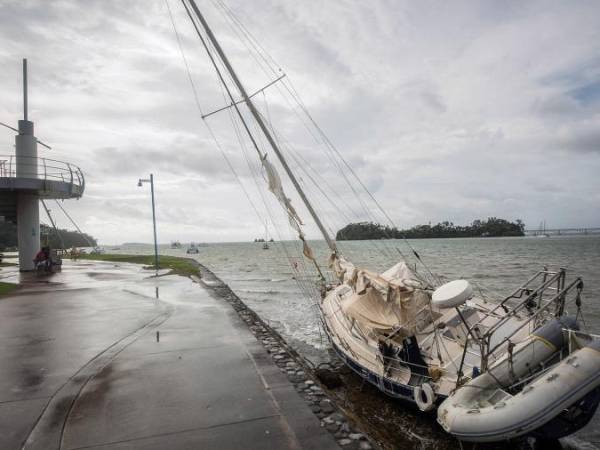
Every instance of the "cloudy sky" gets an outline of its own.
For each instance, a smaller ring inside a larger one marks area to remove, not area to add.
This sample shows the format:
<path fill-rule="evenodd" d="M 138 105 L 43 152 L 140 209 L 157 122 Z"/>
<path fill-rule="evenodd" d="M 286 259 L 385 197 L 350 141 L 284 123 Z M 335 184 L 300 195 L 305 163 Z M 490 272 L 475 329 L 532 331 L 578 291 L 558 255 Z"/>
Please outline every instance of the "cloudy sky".
<path fill-rule="evenodd" d="M 460 224 L 491 216 L 523 220 L 534 229 L 545 219 L 548 227 L 600 226 L 600 3 L 593 1 L 472 2 L 229 0 L 224 2 L 270 55 L 274 74 L 263 70 L 240 36 L 214 0 L 197 0 L 251 93 L 284 72 L 317 122 L 399 227 L 445 220 Z M 30 69 L 30 118 L 35 121 L 37 137 L 54 147 L 50 151 L 40 148 L 41 156 L 73 162 L 84 170 L 87 184 L 84 198 L 64 204 L 83 229 L 106 243 L 151 241 L 149 188 L 137 188 L 137 179 L 155 173 L 159 240 L 232 241 L 252 239 L 263 234 L 262 221 L 268 218 L 285 234 L 285 220 L 271 197 L 266 197 L 257 159 L 246 139 L 243 152 L 227 112 L 216 114 L 207 120 L 239 178 L 235 178 L 202 121 L 164 0 L 54 0 L 50 1 L 0 0 L 0 121 L 15 124 L 21 115 L 21 58 L 28 57 Z M 328 152 L 310 134 L 305 120 L 284 95 L 285 81 L 254 97 L 262 113 L 278 131 L 278 138 L 328 226 L 334 231 L 348 220 L 382 219 L 366 196 L 360 200 Z M 169 1 L 203 112 L 221 108 L 225 103 L 211 66 L 179 1 Z M 13 153 L 14 133 L 1 129 L 2 154 Z M 309 236 L 318 236 L 302 206 Z M 312 185 L 311 178 L 327 193 L 331 202 Z M 54 207 L 60 226 L 68 223 Z M 287 194 L 298 204 L 290 186 L 286 185 Z"/>

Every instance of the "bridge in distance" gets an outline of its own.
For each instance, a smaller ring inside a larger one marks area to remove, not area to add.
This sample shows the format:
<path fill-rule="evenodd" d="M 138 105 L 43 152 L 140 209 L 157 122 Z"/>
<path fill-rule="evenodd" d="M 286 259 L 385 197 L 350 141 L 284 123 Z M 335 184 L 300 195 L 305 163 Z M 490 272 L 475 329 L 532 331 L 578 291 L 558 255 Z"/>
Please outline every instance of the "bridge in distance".
<path fill-rule="evenodd" d="M 590 227 L 586 228 L 571 228 L 549 229 L 542 230 L 538 229 L 528 229 L 524 230 L 525 235 L 529 236 L 546 235 L 579 235 L 596 234 L 600 234 L 600 227 Z"/>

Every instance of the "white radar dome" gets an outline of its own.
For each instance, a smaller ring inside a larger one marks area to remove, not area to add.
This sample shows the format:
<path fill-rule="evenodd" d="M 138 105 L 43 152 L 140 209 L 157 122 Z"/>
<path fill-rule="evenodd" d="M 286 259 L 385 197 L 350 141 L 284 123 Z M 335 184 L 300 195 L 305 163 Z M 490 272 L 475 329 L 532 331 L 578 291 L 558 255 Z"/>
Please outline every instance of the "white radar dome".
<path fill-rule="evenodd" d="M 433 306 L 440 308 L 448 308 L 460 306 L 472 297 L 473 291 L 469 282 L 465 280 L 455 280 L 442 285 L 433 292 L 432 301 Z"/>

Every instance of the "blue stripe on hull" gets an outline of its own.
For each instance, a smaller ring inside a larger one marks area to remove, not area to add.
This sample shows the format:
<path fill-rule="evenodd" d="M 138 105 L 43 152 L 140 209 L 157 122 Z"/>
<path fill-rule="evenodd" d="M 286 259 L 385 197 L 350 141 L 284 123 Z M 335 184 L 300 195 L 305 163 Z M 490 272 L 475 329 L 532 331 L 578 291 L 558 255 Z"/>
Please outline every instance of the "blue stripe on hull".
<path fill-rule="evenodd" d="M 331 340 L 331 343 L 334 349 L 343 362 L 362 378 L 372 384 L 387 395 L 396 398 L 412 402 L 410 403 L 416 404 L 414 400 L 414 387 L 396 382 L 384 377 L 380 376 L 369 370 L 351 358 L 344 352 Z M 443 400 L 446 396 L 438 396 L 438 402 Z"/>

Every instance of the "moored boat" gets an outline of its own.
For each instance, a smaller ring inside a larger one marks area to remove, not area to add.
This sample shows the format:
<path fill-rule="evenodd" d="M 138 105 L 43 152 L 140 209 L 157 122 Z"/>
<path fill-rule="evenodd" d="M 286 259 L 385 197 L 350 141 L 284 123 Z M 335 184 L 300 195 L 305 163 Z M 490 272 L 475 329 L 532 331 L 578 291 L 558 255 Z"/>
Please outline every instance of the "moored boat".
<path fill-rule="evenodd" d="M 345 257 L 312 204 L 279 146 L 271 123 L 267 123 L 243 85 L 194 0 L 183 0 L 184 5 L 227 95 L 229 104 L 213 112 L 230 109 L 242 125 L 259 157 L 270 190 L 283 208 L 291 227 L 302 243 L 302 253 L 318 273 L 318 286 L 322 296 L 318 302 L 322 323 L 332 346 L 342 360 L 361 377 L 388 395 L 412 402 L 422 411 L 438 410 L 438 421 L 447 432 L 462 440 L 484 442 L 510 439 L 530 435 L 555 438 L 570 434 L 585 425 L 597 409 L 600 366 L 597 341 L 594 335 L 580 329 L 583 283 L 579 277 L 568 282 L 566 270 L 541 270 L 507 296 L 494 299 L 465 280 L 455 280 L 445 283 L 429 269 L 417 252 L 406 242 L 417 263 L 412 267 L 404 259 L 381 273 L 358 267 Z M 330 272 L 320 266 L 303 232 L 303 222 L 286 194 L 269 152 L 275 155 L 328 246 Z M 266 140 L 268 152 L 261 145 L 255 134 Z M 251 119 L 256 123 L 256 130 L 247 124 Z M 245 114 L 240 111 L 241 104 L 249 108 Z M 555 382 L 567 378 L 569 383 Z"/>
<path fill-rule="evenodd" d="M 199 253 L 199 249 L 197 244 L 193 242 L 191 242 L 189 246 L 186 250 L 186 253 L 189 254 L 197 254 Z"/>

